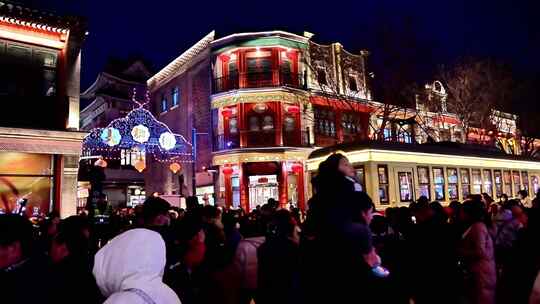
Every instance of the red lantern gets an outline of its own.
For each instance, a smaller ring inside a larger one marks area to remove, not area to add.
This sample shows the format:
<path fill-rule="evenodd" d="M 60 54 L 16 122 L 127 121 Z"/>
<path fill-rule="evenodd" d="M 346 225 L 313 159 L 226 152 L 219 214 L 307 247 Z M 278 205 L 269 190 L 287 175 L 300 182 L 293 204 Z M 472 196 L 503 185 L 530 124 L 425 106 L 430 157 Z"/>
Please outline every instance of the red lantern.
<path fill-rule="evenodd" d="M 223 117 L 226 118 L 228 118 L 232 116 L 232 109 L 228 108 L 223 108 L 221 112 Z"/>
<path fill-rule="evenodd" d="M 304 168 L 302 164 L 298 163 L 294 163 L 291 167 L 291 168 L 293 172 L 298 174 L 302 172 Z"/>
<path fill-rule="evenodd" d="M 234 170 L 233 169 L 233 168 L 229 166 L 225 166 L 222 170 L 223 174 L 228 175 L 232 174 Z"/>
<path fill-rule="evenodd" d="M 286 107 L 286 111 L 291 114 L 296 114 L 300 112 L 300 107 L 297 105 L 289 105 Z"/>

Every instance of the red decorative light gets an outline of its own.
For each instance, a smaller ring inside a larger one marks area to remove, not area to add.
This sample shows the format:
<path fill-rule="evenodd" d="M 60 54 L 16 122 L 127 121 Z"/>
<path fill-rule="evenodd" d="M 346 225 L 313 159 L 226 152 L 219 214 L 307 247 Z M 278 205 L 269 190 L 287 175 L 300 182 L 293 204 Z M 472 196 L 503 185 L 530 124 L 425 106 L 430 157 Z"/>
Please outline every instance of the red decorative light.
<path fill-rule="evenodd" d="M 232 174 L 234 170 L 233 169 L 232 167 L 228 166 L 224 167 L 222 170 L 223 174 L 228 175 Z"/>
<path fill-rule="evenodd" d="M 264 177 L 262 177 L 258 179 L 258 183 L 268 183 L 268 178 Z"/>
<path fill-rule="evenodd" d="M 228 118 L 232 116 L 232 109 L 228 108 L 223 108 L 221 112 L 223 117 L 226 118 Z"/>
<path fill-rule="evenodd" d="M 494 134 L 492 133 L 494 132 L 490 130 L 488 133 L 490 135 Z"/>
<path fill-rule="evenodd" d="M 287 112 L 292 114 L 296 114 L 300 112 L 300 107 L 297 105 L 288 105 L 286 108 L 286 110 Z"/>
<path fill-rule="evenodd" d="M 294 163 L 291 167 L 291 168 L 294 173 L 298 173 L 302 172 L 304 168 L 302 164 L 298 163 Z"/>

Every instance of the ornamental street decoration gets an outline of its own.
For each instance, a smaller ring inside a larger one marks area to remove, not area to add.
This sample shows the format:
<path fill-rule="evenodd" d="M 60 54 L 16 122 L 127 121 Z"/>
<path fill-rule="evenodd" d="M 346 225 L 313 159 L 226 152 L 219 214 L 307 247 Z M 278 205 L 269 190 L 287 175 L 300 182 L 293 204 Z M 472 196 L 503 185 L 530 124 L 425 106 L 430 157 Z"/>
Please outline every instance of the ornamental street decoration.
<path fill-rule="evenodd" d="M 149 103 L 149 93 L 146 94 L 146 103 L 141 103 L 135 100 L 136 93 L 134 89 L 132 101 L 136 104 L 136 108 L 127 114 L 124 118 L 120 118 L 113 121 L 105 128 L 98 128 L 92 129 L 88 135 L 84 138 L 83 145 L 83 156 L 99 156 L 105 159 L 120 159 L 122 151 L 142 151 L 147 155 L 152 155 L 154 159 L 160 162 L 173 163 L 193 162 L 192 150 L 192 146 L 181 134 L 175 134 L 163 123 L 157 120 L 150 111 L 146 110 L 144 106 Z M 145 169 L 139 164 L 138 169 Z"/>

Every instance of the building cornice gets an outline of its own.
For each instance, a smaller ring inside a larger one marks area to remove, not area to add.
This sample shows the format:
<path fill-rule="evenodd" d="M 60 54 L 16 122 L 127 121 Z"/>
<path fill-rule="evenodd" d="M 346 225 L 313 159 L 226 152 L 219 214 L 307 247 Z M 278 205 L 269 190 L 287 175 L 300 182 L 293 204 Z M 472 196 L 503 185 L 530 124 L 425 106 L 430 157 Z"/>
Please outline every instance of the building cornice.
<path fill-rule="evenodd" d="M 184 72 L 190 65 L 194 59 L 206 49 L 210 46 L 210 43 L 214 40 L 215 32 L 216 31 L 212 31 L 175 59 L 167 65 L 161 70 L 153 76 L 147 81 L 147 85 L 150 91 L 152 92 L 156 90 L 176 76 Z"/>

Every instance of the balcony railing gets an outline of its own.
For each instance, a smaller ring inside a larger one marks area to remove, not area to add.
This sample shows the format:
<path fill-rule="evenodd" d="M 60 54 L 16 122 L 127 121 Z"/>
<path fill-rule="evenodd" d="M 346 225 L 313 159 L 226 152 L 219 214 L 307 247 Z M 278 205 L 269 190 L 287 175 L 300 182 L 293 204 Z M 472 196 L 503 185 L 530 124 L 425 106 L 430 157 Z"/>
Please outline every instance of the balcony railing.
<path fill-rule="evenodd" d="M 294 147 L 306 147 L 310 146 L 309 139 L 309 134 L 307 131 L 283 132 L 282 137 L 282 142 L 276 137 L 276 133 L 275 129 L 270 131 L 241 131 L 240 136 L 239 134 L 227 137 L 223 134 L 217 135 L 214 142 L 214 151 L 220 151 L 240 148 L 240 138 L 243 137 L 245 142 L 245 148 L 277 147 L 281 146 Z"/>
<path fill-rule="evenodd" d="M 231 74 L 226 76 L 218 77 L 213 79 L 213 94 L 241 88 L 255 88 L 272 87 L 287 86 L 297 88 L 304 88 L 304 81 L 302 74 L 285 72 L 281 71 L 271 70 L 266 72 Z"/>

